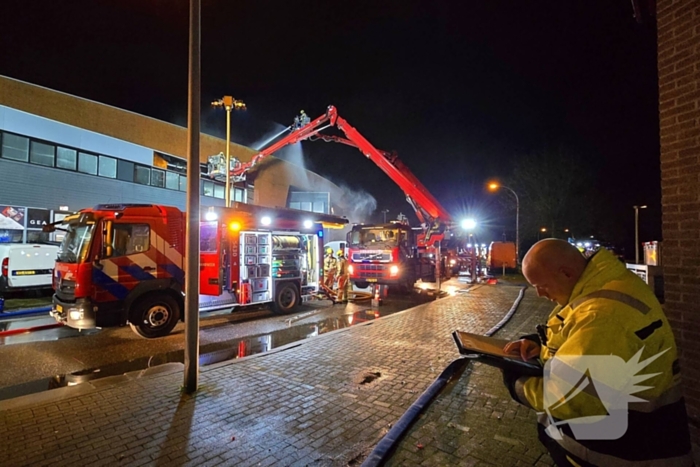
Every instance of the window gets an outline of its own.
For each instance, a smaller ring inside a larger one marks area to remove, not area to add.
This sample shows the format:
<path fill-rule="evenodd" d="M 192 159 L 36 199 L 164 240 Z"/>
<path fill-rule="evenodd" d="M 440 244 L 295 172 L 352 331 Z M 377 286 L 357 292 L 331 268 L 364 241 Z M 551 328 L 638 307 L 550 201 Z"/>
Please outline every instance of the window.
<path fill-rule="evenodd" d="M 99 176 L 110 178 L 116 178 L 117 172 L 117 162 L 114 158 L 106 156 L 100 155 L 99 158 Z"/>
<path fill-rule="evenodd" d="M 27 162 L 28 161 L 29 139 L 21 136 L 5 133 L 4 132 L 2 142 L 2 157 L 8 159 Z"/>
<path fill-rule="evenodd" d="M 244 191 L 242 188 L 238 188 L 232 187 L 231 190 L 231 199 L 236 202 L 240 202 L 243 203 L 245 202 L 244 197 Z"/>
<path fill-rule="evenodd" d="M 112 239 L 111 248 L 108 248 L 105 257 L 114 257 L 130 255 L 136 253 L 141 253 L 147 251 L 150 247 L 150 229 L 148 224 L 118 224 L 114 223 L 112 226 Z"/>
<path fill-rule="evenodd" d="M 207 222 L 205 223 L 201 223 L 200 228 L 200 252 L 217 252 L 217 222 Z"/>
<path fill-rule="evenodd" d="M 151 168 L 151 186 L 163 188 L 165 185 L 165 171 L 159 169 Z"/>
<path fill-rule="evenodd" d="M 75 171 L 77 167 L 77 154 L 76 150 L 62 147 L 58 146 L 56 154 L 56 167 Z"/>
<path fill-rule="evenodd" d="M 179 178 L 179 190 L 182 191 L 187 191 L 187 180 L 186 176 L 182 175 L 180 175 Z"/>
<path fill-rule="evenodd" d="M 320 213 L 328 213 L 330 201 L 329 193 L 325 192 L 314 192 L 296 191 L 290 190 L 288 201 L 288 206 L 291 208 Z"/>
<path fill-rule="evenodd" d="M 42 165 L 50 167 L 54 167 L 54 159 L 55 147 L 52 145 L 35 141 L 31 141 L 30 157 L 29 159 L 32 164 Z"/>
<path fill-rule="evenodd" d="M 134 180 L 134 163 L 129 161 L 117 160 L 117 178 L 122 181 L 133 182 Z"/>
<path fill-rule="evenodd" d="M 79 155 L 78 167 L 78 171 L 84 173 L 93 175 L 97 175 L 98 159 L 96 155 L 80 152 Z"/>
<path fill-rule="evenodd" d="M 179 175 L 176 173 L 168 171 L 167 173 L 166 171 L 166 188 L 176 190 L 180 189 L 179 188 Z"/>
<path fill-rule="evenodd" d="M 0 229 L 0 243 L 21 243 L 22 241 L 24 230 L 4 229 Z"/>
<path fill-rule="evenodd" d="M 202 182 L 203 190 L 203 195 L 206 196 L 213 197 L 214 195 L 214 186 L 213 182 L 209 181 L 204 181 Z"/>
<path fill-rule="evenodd" d="M 143 166 L 135 165 L 134 170 L 134 182 L 145 185 L 150 185 L 150 168 Z"/>
<path fill-rule="evenodd" d="M 50 233 L 45 233 L 41 231 L 37 231 L 27 230 L 27 243 L 50 243 Z"/>
<path fill-rule="evenodd" d="M 219 185 L 214 185 L 214 196 L 215 198 L 224 199 L 225 197 L 225 186 Z"/>

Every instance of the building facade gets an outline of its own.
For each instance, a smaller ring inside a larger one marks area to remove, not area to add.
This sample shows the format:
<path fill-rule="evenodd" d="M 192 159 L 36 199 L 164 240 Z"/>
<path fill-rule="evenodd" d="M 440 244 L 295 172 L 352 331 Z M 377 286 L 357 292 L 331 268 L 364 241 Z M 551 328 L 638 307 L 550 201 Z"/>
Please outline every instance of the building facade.
<path fill-rule="evenodd" d="M 65 213 L 103 203 L 154 203 L 175 206 L 184 210 L 186 202 L 186 164 L 187 130 L 181 127 L 102 104 L 5 77 L 0 77 L 0 212 L 14 213 L 16 220 L 3 216 L 5 225 L 0 224 L 0 241 L 17 240 L 17 232 L 7 232 L 22 228 L 24 241 L 37 240 L 42 223 L 60 219 Z M 270 156 L 248 176 L 248 180 L 231 185 L 231 200 L 271 207 L 283 207 L 343 215 L 342 194 L 337 186 L 316 174 L 282 160 Z M 225 183 L 207 177 L 207 158 L 224 151 L 226 141 L 202 133 L 200 145 L 202 179 L 200 188 L 201 206 L 223 206 L 225 197 Z M 247 162 L 256 154 L 254 150 L 232 143 L 230 156 Z M 340 233 L 328 232 L 332 238 Z M 37 224 L 36 217 L 44 219 Z"/>
<path fill-rule="evenodd" d="M 691 432 L 694 443 L 700 444 L 700 368 L 697 363 L 700 358 L 700 26 L 700 0 L 658 0 L 656 4 L 658 56 L 659 98 L 663 240 L 662 264 L 665 288 L 665 308 L 678 342 L 686 402 L 689 412 Z"/>

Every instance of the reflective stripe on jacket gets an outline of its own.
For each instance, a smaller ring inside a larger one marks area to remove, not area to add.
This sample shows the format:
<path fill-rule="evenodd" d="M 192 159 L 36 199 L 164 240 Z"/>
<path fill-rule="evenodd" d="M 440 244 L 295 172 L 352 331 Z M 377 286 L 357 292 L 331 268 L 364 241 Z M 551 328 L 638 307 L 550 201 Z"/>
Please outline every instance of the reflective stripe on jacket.
<path fill-rule="evenodd" d="M 337 263 L 336 259 L 332 256 L 326 256 L 324 259 L 324 272 L 327 273 L 336 269 L 336 265 Z"/>
<path fill-rule="evenodd" d="M 630 394 L 644 400 L 627 403 L 624 412 L 611 413 L 604 403 L 597 384 L 590 384 L 573 397 L 563 394 L 559 395 L 566 403 L 552 404 L 551 383 L 547 382 L 549 407 L 544 407 L 544 378 L 529 378 L 524 385 L 524 394 L 531 406 L 537 410 L 542 432 L 551 425 L 552 433 L 559 432 L 557 443 L 572 458 L 582 465 L 621 466 L 692 466 L 687 416 L 681 392 L 677 351 L 672 331 L 659 303 L 649 286 L 629 270 L 607 250 L 602 249 L 593 256 L 573 290 L 567 306 L 557 306 L 549 316 L 546 331 L 546 343 L 542 345 L 540 359 L 545 363 L 556 357 L 547 368 L 573 361 L 580 356 L 617 356 L 625 362 L 620 375 L 608 376 L 625 387 L 613 387 L 614 393 L 627 398 Z M 626 416 L 625 432 L 618 439 L 606 439 L 601 431 L 602 439 L 576 439 L 572 426 L 587 416 L 592 424 L 615 415 Z M 635 384 L 642 387 L 634 391 L 628 389 Z M 652 375 L 639 380 L 634 375 Z M 552 382 L 555 370 L 547 375 Z"/>

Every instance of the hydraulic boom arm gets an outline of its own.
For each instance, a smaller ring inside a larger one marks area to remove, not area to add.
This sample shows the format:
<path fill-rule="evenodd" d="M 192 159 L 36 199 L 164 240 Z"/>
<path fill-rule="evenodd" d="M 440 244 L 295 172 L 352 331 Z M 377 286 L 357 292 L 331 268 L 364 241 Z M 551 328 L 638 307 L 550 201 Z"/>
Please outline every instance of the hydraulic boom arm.
<path fill-rule="evenodd" d="M 336 142 L 355 147 L 371 160 L 399 186 L 414 209 L 419 219 L 428 232 L 436 230 L 440 225 L 451 224 L 452 220 L 450 215 L 403 163 L 396 154 L 378 150 L 344 119 L 338 115 L 337 109 L 333 106 L 329 106 L 325 114 L 310 122 L 304 113 L 301 118 L 296 118 L 291 133 L 257 154 L 248 162 L 241 162 L 235 159 L 229 175 L 235 180 L 244 180 L 247 172 L 263 159 L 284 147 L 307 139 L 311 140 L 320 139 L 327 142 Z M 347 139 L 336 136 L 320 134 L 321 131 L 331 126 L 335 126 L 344 133 Z"/>

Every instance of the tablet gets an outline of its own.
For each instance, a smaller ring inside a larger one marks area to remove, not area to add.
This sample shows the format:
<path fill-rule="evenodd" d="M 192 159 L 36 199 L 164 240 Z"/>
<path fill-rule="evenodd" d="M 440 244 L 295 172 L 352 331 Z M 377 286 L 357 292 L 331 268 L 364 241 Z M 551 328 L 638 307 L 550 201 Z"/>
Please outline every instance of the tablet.
<path fill-rule="evenodd" d="M 539 362 L 535 359 L 528 361 L 523 361 L 518 355 L 508 354 L 503 349 L 506 344 L 511 341 L 460 331 L 454 331 L 452 334 L 459 351 L 461 354 L 487 364 L 501 368 L 519 372 L 525 375 L 538 376 L 542 375 L 542 367 Z"/>

